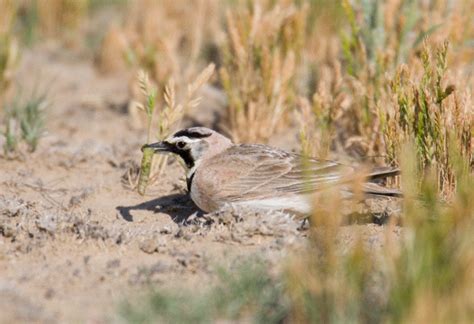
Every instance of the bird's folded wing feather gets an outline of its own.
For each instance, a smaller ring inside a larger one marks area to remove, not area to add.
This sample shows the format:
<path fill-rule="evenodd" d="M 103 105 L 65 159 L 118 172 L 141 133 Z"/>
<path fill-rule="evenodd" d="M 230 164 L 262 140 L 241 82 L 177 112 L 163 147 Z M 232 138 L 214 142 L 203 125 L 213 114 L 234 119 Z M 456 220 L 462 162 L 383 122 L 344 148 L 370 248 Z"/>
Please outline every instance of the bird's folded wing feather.
<path fill-rule="evenodd" d="M 351 167 L 342 165 L 332 161 L 305 159 L 301 156 L 274 149 L 269 149 L 262 145 L 241 145 L 226 153 L 226 163 L 221 163 L 225 169 L 231 169 L 225 181 L 220 186 L 219 191 L 215 193 L 222 199 L 229 201 L 270 198 L 281 195 L 290 194 L 302 194 L 317 191 L 341 180 L 344 175 L 353 170 Z M 239 158 L 233 159 L 232 154 Z"/>

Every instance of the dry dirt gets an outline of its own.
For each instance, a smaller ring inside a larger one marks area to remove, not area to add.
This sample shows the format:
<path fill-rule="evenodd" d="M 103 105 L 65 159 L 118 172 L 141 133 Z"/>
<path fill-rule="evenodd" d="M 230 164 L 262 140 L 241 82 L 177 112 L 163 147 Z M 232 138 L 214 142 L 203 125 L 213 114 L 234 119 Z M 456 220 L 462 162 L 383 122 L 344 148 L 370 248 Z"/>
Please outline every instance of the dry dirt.
<path fill-rule="evenodd" d="M 8 160 L 0 157 L 0 322 L 114 322 L 120 319 L 116 316 L 121 300 L 138 296 L 151 287 L 203 287 L 213 280 L 216 266 L 232 267 L 238 261 L 255 254 L 273 262 L 284 256 L 288 247 L 303 243 L 308 232 L 297 229 L 301 224 L 281 214 L 266 215 L 228 211 L 202 218 L 196 216 L 196 208 L 186 195 L 184 175 L 178 162 L 171 160 L 166 174 L 143 198 L 124 184 L 123 175 L 141 159 L 140 147 L 144 140 L 145 131 L 135 128 L 125 110 L 128 98 L 127 75 L 101 76 L 94 69 L 92 63 L 79 55 L 43 45 L 24 53 L 18 81 L 26 90 L 36 83 L 49 89 L 53 103 L 48 112 L 47 133 L 36 152 Z M 369 247 L 376 249 L 382 244 L 383 225 L 368 224 L 344 226 L 340 244 L 348 246 L 357 233 L 362 233 Z M 213 116 L 222 100 L 208 88 L 199 115 L 188 118 L 187 123 L 214 123 Z M 282 146 L 291 146 L 293 139 L 282 140 Z M 399 228 L 394 228 L 395 237 L 399 235 Z"/>

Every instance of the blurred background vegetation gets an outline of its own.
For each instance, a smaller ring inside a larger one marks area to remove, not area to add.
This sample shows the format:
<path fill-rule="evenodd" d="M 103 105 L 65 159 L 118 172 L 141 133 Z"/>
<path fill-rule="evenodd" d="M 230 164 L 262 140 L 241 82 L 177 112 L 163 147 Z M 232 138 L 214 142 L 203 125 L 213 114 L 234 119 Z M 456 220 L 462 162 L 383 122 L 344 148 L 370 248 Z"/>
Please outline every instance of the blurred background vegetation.
<path fill-rule="evenodd" d="M 93 60 L 98 73 L 120 75 L 130 86 L 128 113 L 145 132 L 164 136 L 175 128 L 186 113 L 198 114 L 190 90 L 197 90 L 207 81 L 227 99 L 218 128 L 238 142 L 268 142 L 274 135 L 298 132 L 302 153 L 324 158 L 334 153 L 347 155 L 358 161 L 371 157 L 377 162 L 402 167 L 404 175 L 400 184 L 406 196 L 402 218 L 404 237 L 401 247 L 390 244 L 391 223 L 387 225 L 386 246 L 377 256 L 367 254 L 362 242 L 342 254 L 335 251 L 334 238 L 342 221 L 337 194 L 326 197 L 325 203 L 335 207 L 331 213 L 314 211 L 307 248 L 292 255 L 276 274 L 254 260 L 232 275 L 223 273 L 221 283 L 200 295 L 177 296 L 159 291 L 140 307 L 127 304 L 123 315 L 132 321 L 205 321 L 226 318 L 267 322 L 413 322 L 471 322 L 474 318 L 474 256 L 472 249 L 474 234 L 473 132 L 474 4 L 473 0 L 341 0 L 184 1 L 176 0 L 0 0 L 0 130 L 5 139 L 5 156 L 21 148 L 22 141 L 30 151 L 35 150 L 46 123 L 47 91 L 23 98 L 20 85 L 15 80 L 15 72 L 23 52 L 53 42 L 67 51 L 78 51 L 86 59 Z M 215 65 L 216 73 L 204 68 Z"/>

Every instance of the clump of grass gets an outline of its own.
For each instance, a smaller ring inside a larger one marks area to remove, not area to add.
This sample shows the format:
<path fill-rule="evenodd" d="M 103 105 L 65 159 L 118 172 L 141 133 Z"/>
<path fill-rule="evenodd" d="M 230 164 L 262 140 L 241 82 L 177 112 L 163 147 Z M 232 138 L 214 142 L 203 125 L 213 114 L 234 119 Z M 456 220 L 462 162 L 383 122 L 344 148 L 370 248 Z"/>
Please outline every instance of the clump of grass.
<path fill-rule="evenodd" d="M 360 241 L 352 247 L 343 247 L 347 252 L 342 254 L 337 251 L 336 238 L 339 231 L 340 205 L 332 194 L 325 202 L 328 208 L 321 213 L 316 209 L 311 219 L 311 243 L 308 250 L 289 259 L 289 292 L 291 299 L 290 318 L 296 322 L 415 322 L 429 320 L 437 322 L 466 320 L 472 316 L 472 288 L 473 254 L 468 247 L 472 242 L 474 220 L 473 216 L 474 178 L 464 167 L 464 157 L 458 154 L 454 158 L 458 185 L 456 195 L 451 205 L 444 205 L 438 200 L 436 176 L 430 175 L 423 177 L 417 159 L 417 152 L 405 146 L 403 164 L 403 185 L 406 199 L 403 217 L 404 226 L 399 246 L 391 236 L 392 226 L 388 227 L 385 236 L 385 248 L 370 254 Z"/>
<path fill-rule="evenodd" d="M 44 134 L 45 130 L 45 113 L 49 104 L 47 98 L 47 94 L 34 94 L 24 102 L 17 100 L 6 107 L 2 134 L 5 138 L 4 149 L 5 156 L 16 152 L 21 139 L 26 145 L 29 152 L 34 152 L 37 148 L 39 141 Z"/>
<path fill-rule="evenodd" d="M 47 101 L 46 94 L 34 96 L 29 99 L 23 107 L 20 107 L 19 118 L 21 129 L 22 138 L 28 146 L 30 152 L 34 152 L 36 150 L 38 143 L 40 139 L 43 135 L 45 130 L 45 111 L 48 105 Z"/>
<path fill-rule="evenodd" d="M 302 153 L 307 156 L 316 156 L 320 158 L 327 158 L 332 148 L 333 139 L 337 134 L 338 123 L 341 113 L 341 109 L 347 96 L 342 88 L 343 81 L 341 70 L 341 66 L 337 61 L 333 61 L 330 68 L 326 67 L 321 70 L 320 81 L 316 91 L 310 99 L 303 96 L 299 97 L 299 108 L 296 112 L 300 129 L 299 133 Z"/>
<path fill-rule="evenodd" d="M 459 28 L 454 21 L 466 21 L 468 15 L 462 13 L 466 8 L 466 4 L 461 1 L 449 6 L 445 3 L 430 7 L 418 1 L 351 1 L 343 1 L 342 6 L 344 10 L 347 24 L 338 33 L 339 44 L 317 55 L 307 55 L 311 63 L 316 61 L 318 66 L 311 81 L 315 83 L 309 92 L 316 93 L 318 98 L 326 98 L 322 114 L 337 116 L 333 123 L 332 147 L 340 147 L 356 158 L 361 158 L 367 156 L 382 157 L 386 154 L 380 114 L 390 105 L 389 99 L 394 93 L 387 86 L 393 78 L 400 64 L 405 63 L 413 76 L 419 79 L 423 72 L 422 60 L 420 56 L 423 40 L 430 35 L 429 44 L 435 44 L 447 38 L 453 39 L 455 49 L 455 59 L 451 62 L 455 73 L 465 73 L 466 64 L 472 57 L 472 52 L 465 44 L 472 35 L 468 32 L 458 33 Z M 325 49 L 335 34 L 324 36 L 320 42 L 321 35 L 316 33 L 317 44 L 321 44 Z M 326 75 L 338 75 L 337 82 Z M 336 56 L 342 59 L 330 59 Z M 308 129 L 315 127 L 310 124 Z"/>
<path fill-rule="evenodd" d="M 332 138 L 332 128 L 333 116 L 331 112 L 331 108 L 322 106 L 323 104 L 316 94 L 313 96 L 312 105 L 307 99 L 302 99 L 300 103 L 300 108 L 297 114 L 300 126 L 299 138 L 301 145 L 301 153 L 305 156 L 312 157 L 316 156 L 323 159 L 328 157 Z"/>
<path fill-rule="evenodd" d="M 408 176 L 402 178 L 406 194 L 404 220 L 409 232 L 402 244 L 400 253 L 394 258 L 396 262 L 390 269 L 391 290 L 387 311 L 391 313 L 393 319 L 413 322 L 423 318 L 427 320 L 463 322 L 472 317 L 473 302 L 472 295 L 473 291 L 474 255 L 468 247 L 472 244 L 474 217 L 474 176 L 465 167 L 465 158 L 455 147 L 451 151 L 457 186 L 451 205 L 446 205 L 437 198 L 438 183 L 435 171 L 420 177 L 424 172 L 419 168 L 417 143 L 405 149 L 406 154 L 402 160 L 402 166 Z M 422 204 L 413 196 L 422 200 Z"/>
<path fill-rule="evenodd" d="M 227 41 L 222 45 L 223 63 L 220 74 L 223 87 L 228 97 L 227 121 L 226 125 L 235 142 L 255 142 L 268 140 L 285 121 L 285 116 L 289 109 L 295 103 L 295 82 L 296 66 L 299 59 L 299 53 L 304 43 L 306 12 L 305 7 L 300 7 L 290 4 L 284 5 L 282 1 L 270 6 L 266 6 L 257 1 L 247 7 L 227 11 Z"/>
<path fill-rule="evenodd" d="M 447 83 L 447 65 L 448 43 L 446 42 L 433 49 L 425 43 L 421 53 L 423 73 L 419 79 L 409 70 L 404 65 L 399 69 L 391 84 L 391 90 L 394 94 L 395 102 L 380 110 L 387 153 L 390 162 L 398 164 L 401 156 L 402 143 L 409 139 L 415 141 L 418 154 L 418 161 L 423 169 L 433 168 L 437 171 L 438 185 L 441 191 L 448 195 L 455 187 L 454 161 L 451 155 L 453 147 L 462 154 L 466 169 L 470 168 L 469 164 L 473 157 L 472 144 L 472 130 L 474 126 L 474 115 L 468 101 L 460 100 L 454 85 Z"/>
<path fill-rule="evenodd" d="M 344 201 L 338 188 L 331 188 L 315 197 L 313 212 L 310 218 L 310 229 L 308 246 L 302 250 L 296 251 L 288 258 L 282 278 L 286 283 L 287 291 L 290 301 L 289 316 L 290 322 L 307 323 L 318 323 L 375 322 L 380 321 L 381 309 L 383 302 L 383 292 L 379 294 L 377 284 L 383 284 L 375 270 L 377 265 L 377 258 L 364 244 L 363 238 L 358 236 L 358 231 L 354 228 L 354 242 L 346 241 L 341 235 L 341 226 L 347 216 L 346 207 L 352 208 L 362 196 L 363 177 L 351 179 L 348 183 L 353 189 L 355 194 L 353 201 Z"/>
<path fill-rule="evenodd" d="M 352 102 L 345 113 L 347 117 L 347 132 L 345 136 L 348 141 L 345 146 L 349 147 L 354 143 L 364 155 L 378 155 L 383 147 L 380 134 L 380 125 L 377 113 L 377 104 L 385 94 L 385 85 L 388 77 L 400 63 L 412 60 L 417 48 L 425 37 L 436 30 L 436 24 L 425 28 L 423 21 L 423 15 L 428 15 L 427 11 L 423 11 L 420 4 L 415 1 L 403 1 L 399 3 L 392 1 L 383 2 L 370 0 L 363 2 L 355 2 L 343 1 L 342 5 L 348 22 L 348 30 L 341 33 L 340 38 L 344 69 L 347 74 L 345 78 L 345 85 L 349 90 Z M 355 137 L 358 140 L 351 143 Z"/>
<path fill-rule="evenodd" d="M 204 69 L 188 87 L 185 97 L 179 102 L 177 100 L 174 80 L 170 81 L 165 89 L 164 98 L 165 103 L 161 109 L 156 109 L 157 88 L 152 83 L 145 72 L 141 71 L 138 76 L 138 82 L 143 95 L 145 99 L 143 103 L 138 102 L 136 105 L 139 109 L 145 112 L 147 124 L 147 133 L 146 144 L 149 144 L 152 138 L 155 127 L 153 125 L 154 118 L 157 118 L 156 137 L 158 140 L 162 140 L 169 136 L 174 129 L 178 127 L 186 111 L 199 105 L 200 98 L 196 97 L 199 90 L 211 77 L 214 72 L 215 66 L 211 64 Z M 155 182 L 162 173 L 167 162 L 168 156 L 163 155 L 153 156 L 153 150 L 149 149 L 144 149 L 143 153 L 142 165 L 139 178 L 137 185 L 139 193 L 143 195 L 150 179 L 150 183 Z M 129 177 L 131 188 L 135 187 Z"/>

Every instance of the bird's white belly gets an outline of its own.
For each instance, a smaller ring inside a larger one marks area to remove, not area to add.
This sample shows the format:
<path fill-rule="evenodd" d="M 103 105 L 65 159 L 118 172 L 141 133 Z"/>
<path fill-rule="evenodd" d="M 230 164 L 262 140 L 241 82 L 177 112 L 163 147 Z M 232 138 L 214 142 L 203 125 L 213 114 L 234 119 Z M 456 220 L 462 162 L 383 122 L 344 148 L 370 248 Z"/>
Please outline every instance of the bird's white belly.
<path fill-rule="evenodd" d="M 232 205 L 265 210 L 272 210 L 287 211 L 296 213 L 301 214 L 310 214 L 312 209 L 309 197 L 301 196 L 294 196 L 292 197 L 279 197 L 263 199 L 250 200 L 232 203 Z"/>

